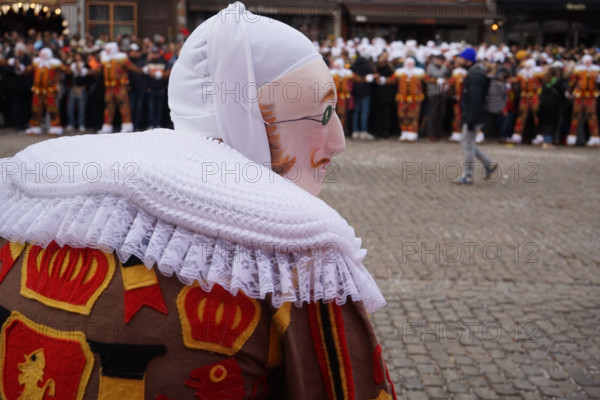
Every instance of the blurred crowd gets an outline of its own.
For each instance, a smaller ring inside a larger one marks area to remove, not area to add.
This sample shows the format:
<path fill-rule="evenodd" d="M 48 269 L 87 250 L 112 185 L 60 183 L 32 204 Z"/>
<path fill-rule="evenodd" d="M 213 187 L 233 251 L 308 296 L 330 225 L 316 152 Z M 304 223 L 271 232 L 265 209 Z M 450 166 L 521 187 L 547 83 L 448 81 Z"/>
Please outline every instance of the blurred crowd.
<path fill-rule="evenodd" d="M 467 43 L 418 43 L 414 40 L 387 42 L 381 38 L 345 40 L 340 39 L 316 44 L 330 66 L 338 91 L 338 112 L 348 134 L 357 139 L 387 138 L 396 134 L 401 141 L 414 141 L 420 136 L 433 141 L 445 139 L 459 142 L 461 129 L 460 98 L 466 70 L 458 66 L 457 59 L 459 53 L 467 47 Z M 487 72 L 487 84 L 481 88 L 468 89 L 486 91 L 487 122 L 477 136 L 477 143 L 492 138 L 501 142 L 530 143 L 550 147 L 557 144 L 599 146 L 597 97 L 599 96 L 600 68 L 596 65 L 600 59 L 600 49 L 579 47 L 570 49 L 553 45 L 522 48 L 515 45 L 488 45 L 484 43 L 477 47 L 477 63 Z"/>
<path fill-rule="evenodd" d="M 183 42 L 169 42 L 160 35 L 150 38 L 123 35 L 110 42 L 107 36 L 75 35 L 70 37 L 50 32 L 40 32 L 30 29 L 26 35 L 6 31 L 0 41 L 0 127 L 10 127 L 40 135 L 46 125 L 49 134 L 60 135 L 65 130 L 112 132 L 172 126 L 167 105 L 167 88 L 169 72 L 177 58 Z M 414 40 L 387 42 L 383 38 L 343 40 L 339 38 L 315 44 L 330 67 L 338 92 L 337 110 L 347 135 L 355 139 L 366 139 L 397 137 L 402 141 L 413 141 L 423 136 L 430 140 L 460 141 L 461 116 L 459 107 L 463 81 L 467 71 L 459 67 L 456 58 L 467 43 L 419 43 Z M 503 142 L 539 144 L 548 147 L 558 144 L 599 146 L 600 142 L 597 119 L 600 76 L 600 49 L 579 47 L 569 49 L 555 45 L 524 47 L 482 44 L 477 47 L 477 63 L 488 71 L 486 87 L 469 89 L 486 91 L 487 122 L 477 138 L 478 143 L 491 139 Z"/>
<path fill-rule="evenodd" d="M 60 135 L 65 130 L 97 130 L 105 132 L 142 130 L 148 128 L 171 126 L 167 105 L 167 88 L 169 72 L 179 53 L 182 43 L 169 42 L 162 36 L 156 35 L 152 38 L 139 38 L 134 35 L 121 35 L 112 43 L 105 34 L 98 37 L 74 35 L 69 37 L 48 31 L 42 33 L 30 28 L 26 35 L 21 35 L 16 32 L 5 32 L 0 41 L 0 127 L 11 127 L 32 134 L 42 134 L 44 126 L 48 126 L 48 134 Z"/>

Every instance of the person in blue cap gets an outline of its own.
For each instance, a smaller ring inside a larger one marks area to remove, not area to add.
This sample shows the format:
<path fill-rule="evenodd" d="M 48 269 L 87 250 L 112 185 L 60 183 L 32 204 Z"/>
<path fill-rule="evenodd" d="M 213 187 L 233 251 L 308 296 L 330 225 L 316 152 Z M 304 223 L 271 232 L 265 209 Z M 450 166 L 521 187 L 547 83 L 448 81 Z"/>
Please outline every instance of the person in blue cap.
<path fill-rule="evenodd" d="M 475 140 L 477 132 L 483 127 L 487 114 L 485 107 L 486 101 L 488 84 L 484 68 L 476 59 L 476 50 L 471 47 L 466 47 L 459 55 L 458 61 L 459 65 L 468 70 L 464 81 L 461 99 L 461 123 L 462 127 L 461 142 L 465 155 L 465 167 L 462 176 L 453 183 L 460 184 L 473 184 L 474 159 L 476 158 L 482 162 L 485 170 L 484 179 L 488 179 L 493 175 L 497 168 L 497 164 L 492 162 L 490 158 L 476 145 Z"/>

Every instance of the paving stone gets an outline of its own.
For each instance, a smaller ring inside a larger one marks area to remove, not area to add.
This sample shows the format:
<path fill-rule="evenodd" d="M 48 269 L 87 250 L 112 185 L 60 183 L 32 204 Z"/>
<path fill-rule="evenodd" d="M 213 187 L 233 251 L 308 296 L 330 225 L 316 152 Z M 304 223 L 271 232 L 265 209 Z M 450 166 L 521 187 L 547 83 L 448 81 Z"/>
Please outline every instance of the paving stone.
<path fill-rule="evenodd" d="M 473 390 L 478 399 L 487 400 L 492 400 L 500 398 L 498 396 L 492 389 L 488 388 L 474 388 Z"/>
<path fill-rule="evenodd" d="M 447 369 L 443 370 L 442 374 L 447 382 L 448 382 L 459 379 L 461 376 L 456 369 Z"/>
<path fill-rule="evenodd" d="M 532 392 L 522 392 L 521 395 L 522 396 L 524 400 L 541 400 L 542 398 L 538 393 Z"/>
<path fill-rule="evenodd" d="M 457 394 L 454 396 L 454 400 L 477 400 L 477 398 L 475 395 L 469 394 Z"/>
<path fill-rule="evenodd" d="M 480 387 L 485 386 L 487 385 L 487 381 L 482 377 L 478 376 L 471 376 L 467 378 L 467 381 L 471 387 Z"/>
<path fill-rule="evenodd" d="M 468 391 L 468 386 L 465 382 L 459 381 L 452 381 L 454 382 L 449 382 L 447 386 L 447 390 L 452 393 L 464 393 Z"/>
<path fill-rule="evenodd" d="M 410 354 L 421 354 L 419 355 L 425 354 L 429 354 L 423 345 L 407 345 L 406 348 L 407 353 Z"/>
<path fill-rule="evenodd" d="M 599 399 L 600 397 L 600 388 L 596 387 L 585 387 L 584 390 L 587 395 L 591 398 L 595 399 Z"/>
<path fill-rule="evenodd" d="M 568 379 L 569 376 L 566 373 L 559 369 L 550 369 L 547 371 L 552 380 L 563 380 Z"/>
<path fill-rule="evenodd" d="M 578 391 L 581 387 L 575 383 L 568 381 L 560 381 L 557 383 L 557 387 L 564 393 L 573 393 Z"/>
<path fill-rule="evenodd" d="M 450 397 L 448 393 L 443 389 L 439 387 L 427 387 L 426 390 L 427 395 L 432 399 L 449 399 Z"/>
<path fill-rule="evenodd" d="M 472 376 L 476 376 L 480 375 L 480 371 L 478 367 L 474 366 L 470 366 L 466 365 L 468 366 L 462 366 L 460 367 L 460 371 L 465 375 Z"/>
<path fill-rule="evenodd" d="M 514 395 L 518 393 L 518 392 L 512 385 L 508 384 L 495 384 L 494 383 L 493 388 L 496 392 L 497 393 L 501 395 Z"/>
<path fill-rule="evenodd" d="M 423 385 L 427 387 L 432 386 L 443 386 L 444 384 L 444 380 L 441 376 L 435 375 L 422 375 L 421 378 Z"/>
<path fill-rule="evenodd" d="M 406 396 L 407 400 L 427 400 L 429 399 L 426 393 L 423 392 L 409 391 L 406 394 Z"/>
<path fill-rule="evenodd" d="M 563 393 L 560 389 L 554 387 L 546 386 L 542 386 L 538 388 L 542 394 L 546 396 L 556 397 L 560 397 L 564 394 Z"/>
<path fill-rule="evenodd" d="M 402 386 L 407 389 L 412 390 L 418 390 L 423 388 L 423 385 L 421 381 L 418 377 L 410 377 L 404 379 L 403 384 Z"/>
<path fill-rule="evenodd" d="M 463 356 L 455 356 L 454 359 L 457 365 L 472 365 L 475 363 L 469 357 Z"/>
<path fill-rule="evenodd" d="M 507 379 L 502 375 L 494 373 L 489 373 L 491 374 L 486 374 L 489 381 L 493 383 L 503 383 L 507 382 Z"/>
<path fill-rule="evenodd" d="M 439 373 L 439 368 L 434 364 L 421 364 L 417 365 L 417 370 L 422 374 L 435 374 Z"/>
<path fill-rule="evenodd" d="M 599 379 L 595 379 L 588 374 L 581 370 L 575 370 L 572 374 L 571 372 L 571 377 L 579 384 L 583 386 L 600 386 L 600 381 Z"/>
<path fill-rule="evenodd" d="M 542 372 L 538 366 L 534 365 L 525 365 L 521 367 L 521 370 L 528 376 L 539 376 L 543 373 Z"/>
<path fill-rule="evenodd" d="M 479 367 L 482 373 L 497 373 L 499 369 L 498 368 L 495 364 L 480 364 Z"/>
<path fill-rule="evenodd" d="M 588 400 L 589 398 L 587 395 L 579 393 L 572 393 L 567 396 L 567 399 L 570 400 Z"/>
<path fill-rule="evenodd" d="M 535 390 L 535 388 L 531 383 L 526 380 L 521 379 L 517 379 L 512 381 L 512 383 L 517 389 L 522 391 L 527 390 L 525 391 Z"/>
<path fill-rule="evenodd" d="M 550 379 L 543 377 L 539 376 L 541 377 L 532 377 L 528 378 L 531 383 L 538 387 L 549 386 L 555 386 L 555 382 L 550 380 Z"/>

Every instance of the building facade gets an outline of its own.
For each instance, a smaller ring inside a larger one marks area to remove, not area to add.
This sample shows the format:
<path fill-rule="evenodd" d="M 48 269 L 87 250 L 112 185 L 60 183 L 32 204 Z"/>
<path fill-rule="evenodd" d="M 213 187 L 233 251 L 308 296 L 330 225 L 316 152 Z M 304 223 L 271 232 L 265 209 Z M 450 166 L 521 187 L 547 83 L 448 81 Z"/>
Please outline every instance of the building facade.
<path fill-rule="evenodd" d="M 313 0 L 275 1 L 269 0 L 253 1 L 244 1 L 247 9 L 258 14 L 268 16 L 286 23 L 299 30 L 312 40 L 323 40 L 336 34 L 340 30 L 339 25 L 340 20 L 339 11 L 340 7 L 335 0 Z M 198 0 L 187 0 L 187 26 L 191 30 L 204 21 L 214 15 L 220 10 L 226 7 L 232 1 Z"/>
<path fill-rule="evenodd" d="M 376 36 L 383 37 L 389 40 L 405 40 L 410 38 L 423 42 L 428 40 L 447 41 L 459 41 L 464 40 L 475 43 L 485 40 L 487 32 L 496 16 L 496 12 L 489 1 L 483 0 L 456 1 L 442 0 L 340 0 L 343 18 L 343 36 L 352 37 L 371 37 Z"/>
<path fill-rule="evenodd" d="M 527 45 L 553 43 L 569 47 L 582 45 L 589 46 L 600 46 L 600 25 L 598 25 L 598 17 L 600 13 L 600 0 L 525 0 L 497 0 L 499 10 L 505 22 L 505 37 L 508 42 Z"/>

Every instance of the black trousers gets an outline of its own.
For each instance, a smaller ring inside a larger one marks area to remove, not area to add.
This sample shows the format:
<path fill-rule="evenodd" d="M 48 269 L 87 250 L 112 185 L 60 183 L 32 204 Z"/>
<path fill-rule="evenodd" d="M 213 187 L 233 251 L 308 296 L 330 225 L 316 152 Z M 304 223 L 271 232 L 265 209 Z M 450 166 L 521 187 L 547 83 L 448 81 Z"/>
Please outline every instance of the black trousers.
<path fill-rule="evenodd" d="M 445 96 L 441 95 L 436 95 L 429 97 L 429 101 L 427 121 L 426 133 L 428 137 L 439 137 L 443 136 L 443 127 L 446 110 Z"/>
<path fill-rule="evenodd" d="M 391 102 L 376 102 L 373 109 L 375 117 L 375 134 L 377 137 L 386 138 L 396 130 L 394 124 L 397 119 L 396 116 L 396 108 L 395 103 Z"/>

